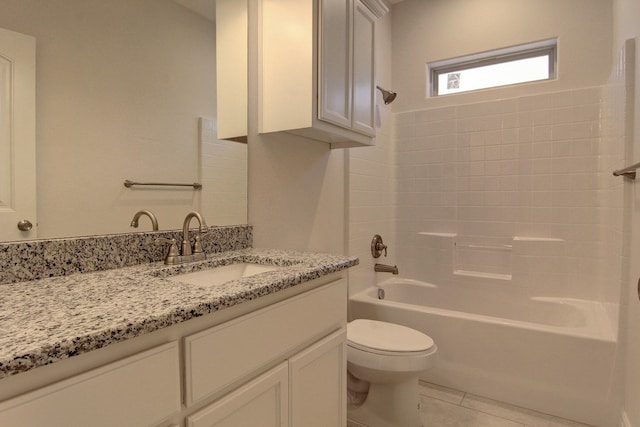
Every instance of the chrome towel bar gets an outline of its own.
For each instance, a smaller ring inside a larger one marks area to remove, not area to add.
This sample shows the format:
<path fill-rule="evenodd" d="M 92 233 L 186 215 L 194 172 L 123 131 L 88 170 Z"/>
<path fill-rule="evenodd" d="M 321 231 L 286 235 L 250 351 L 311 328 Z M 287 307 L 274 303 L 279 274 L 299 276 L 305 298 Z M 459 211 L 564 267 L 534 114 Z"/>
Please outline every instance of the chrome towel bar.
<path fill-rule="evenodd" d="M 197 190 L 202 189 L 202 184 L 200 183 L 185 184 L 179 183 L 167 183 L 145 182 L 136 182 L 128 180 L 124 180 L 124 187 L 130 188 L 133 186 L 165 186 L 188 187 L 192 187 Z"/>
<path fill-rule="evenodd" d="M 640 168 L 640 162 L 634 164 L 619 170 L 615 170 L 613 173 L 614 176 L 623 176 L 631 179 L 635 179 L 636 177 L 636 169 Z"/>

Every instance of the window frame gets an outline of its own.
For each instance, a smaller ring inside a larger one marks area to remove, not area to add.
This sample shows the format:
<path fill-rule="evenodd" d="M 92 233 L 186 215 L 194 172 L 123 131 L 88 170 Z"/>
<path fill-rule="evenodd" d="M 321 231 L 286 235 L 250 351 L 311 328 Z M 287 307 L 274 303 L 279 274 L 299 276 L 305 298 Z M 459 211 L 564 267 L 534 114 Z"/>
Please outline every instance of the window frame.
<path fill-rule="evenodd" d="M 433 62 L 428 64 L 429 86 L 428 97 L 437 97 L 446 96 L 504 87 L 531 83 L 548 81 L 557 79 L 557 67 L 558 47 L 557 38 L 543 41 L 495 50 L 487 52 Z M 511 62 L 518 60 L 538 57 L 547 56 L 549 59 L 549 77 L 545 79 L 532 80 L 523 82 L 500 85 L 452 93 L 444 94 L 439 94 L 439 76 L 456 71 L 460 71 L 492 65 Z"/>

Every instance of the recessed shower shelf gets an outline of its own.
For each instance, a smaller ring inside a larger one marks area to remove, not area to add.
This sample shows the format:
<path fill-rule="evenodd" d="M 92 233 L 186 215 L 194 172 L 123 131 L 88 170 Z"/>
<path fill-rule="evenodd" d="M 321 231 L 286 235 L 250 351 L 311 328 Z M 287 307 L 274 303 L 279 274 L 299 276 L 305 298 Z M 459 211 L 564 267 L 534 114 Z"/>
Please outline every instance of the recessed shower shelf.
<path fill-rule="evenodd" d="M 418 234 L 423 236 L 440 237 L 446 237 L 453 238 L 457 236 L 457 234 L 455 233 L 448 233 L 430 232 L 419 232 Z"/>
<path fill-rule="evenodd" d="M 478 271 L 454 270 L 452 274 L 459 276 L 474 277 L 490 279 L 509 281 L 513 279 L 511 274 L 500 274 L 490 273 Z"/>
<path fill-rule="evenodd" d="M 514 241 L 535 242 L 562 242 L 566 241 L 564 239 L 556 238 L 534 237 L 514 236 L 513 239 Z"/>
<path fill-rule="evenodd" d="M 500 281 L 507 281 L 520 280 L 523 276 L 523 271 L 545 265 L 557 265 L 557 259 L 566 255 L 565 239 L 552 237 L 516 236 L 501 237 L 489 236 L 471 236 L 448 232 L 442 232 L 422 231 L 417 234 L 425 240 L 424 248 L 428 251 L 430 257 L 438 257 L 438 264 L 443 274 L 447 274 L 449 279 L 453 278 L 486 279 Z"/>

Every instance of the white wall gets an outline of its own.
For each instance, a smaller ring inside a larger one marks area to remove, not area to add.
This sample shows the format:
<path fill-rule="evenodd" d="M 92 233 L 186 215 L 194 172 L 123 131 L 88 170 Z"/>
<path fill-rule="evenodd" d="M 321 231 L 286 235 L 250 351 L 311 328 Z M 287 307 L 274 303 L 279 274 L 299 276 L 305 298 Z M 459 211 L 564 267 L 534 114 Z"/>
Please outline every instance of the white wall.
<path fill-rule="evenodd" d="M 406 0 L 393 7 L 393 84 L 399 95 L 393 111 L 404 111 L 422 108 L 473 102 L 547 92 L 602 85 L 608 77 L 611 54 L 611 33 L 612 17 L 610 0 L 430 0 Z M 558 81 L 532 84 L 433 99 L 426 99 L 426 63 L 534 41 L 547 39 L 558 36 L 559 50 Z"/>
<path fill-rule="evenodd" d="M 249 222 L 254 228 L 254 246 L 317 252 L 345 253 L 345 206 L 344 195 L 345 177 L 344 150 L 331 150 L 329 144 L 304 138 L 291 134 L 282 133 L 274 135 L 249 134 Z"/>
<path fill-rule="evenodd" d="M 484 111 L 474 125 L 479 126 L 485 117 L 499 118 L 502 124 L 527 101 L 535 100 L 537 107 L 530 110 L 532 119 L 540 126 L 559 125 L 559 121 L 576 121 L 558 110 L 572 111 L 576 115 L 593 108 L 594 103 L 602 106 L 599 117 L 580 120 L 583 129 L 593 129 L 592 124 L 604 131 L 589 138 L 558 139 L 558 133 L 552 130 L 549 141 L 539 140 L 538 157 L 550 148 L 551 162 L 576 164 L 581 150 L 590 146 L 597 151 L 583 152 L 584 159 L 598 156 L 592 176 L 585 181 L 578 171 L 566 183 L 590 185 L 590 190 L 598 193 L 598 225 L 591 233 L 588 223 L 576 224 L 574 236 L 585 234 L 572 243 L 571 254 L 589 255 L 585 258 L 573 257 L 573 280 L 555 292 L 616 302 L 619 294 L 623 316 L 620 332 L 624 345 L 619 370 L 625 392 L 624 404 L 626 427 L 640 426 L 640 308 L 636 292 L 636 280 L 640 273 L 640 228 L 640 208 L 633 206 L 633 233 L 629 239 L 633 245 L 625 266 L 629 271 L 621 272 L 623 230 L 621 221 L 622 205 L 620 180 L 610 176 L 611 166 L 619 167 L 622 155 L 618 133 L 610 133 L 612 116 L 621 114 L 619 100 L 611 100 L 607 85 L 624 40 L 640 33 L 640 3 L 634 0 L 594 1 L 572 0 L 560 1 L 436 0 L 432 1 L 406 0 L 393 7 L 393 77 L 388 86 L 400 94 L 392 107 L 396 113 L 394 136 L 399 144 L 398 158 L 414 159 L 413 167 L 397 167 L 398 188 L 410 192 L 423 184 L 426 191 L 417 198 L 432 203 L 431 213 L 439 210 L 438 202 L 446 201 L 447 181 L 443 179 L 442 163 L 450 146 L 438 144 L 439 135 L 426 135 L 446 128 L 447 106 L 454 129 L 466 120 L 468 113 Z M 442 98 L 437 100 L 426 98 L 426 62 L 557 36 L 560 38 L 559 81 L 541 83 Z M 361 267 L 350 272 L 352 292 L 376 279 L 368 249 L 371 231 L 396 234 L 395 228 L 386 223 L 386 218 L 393 217 L 393 202 L 384 203 L 378 195 L 388 193 L 388 184 L 396 176 L 388 161 L 395 162 L 390 140 L 382 139 L 375 149 L 350 150 L 349 173 L 349 251 L 361 257 Z M 404 220 L 435 226 L 444 224 L 442 230 L 449 231 L 443 217 L 406 217 L 398 206 L 398 236 L 405 230 Z M 398 256 L 397 242 L 389 235 L 394 262 L 398 261 L 401 272 L 412 274 L 403 264 L 411 251 Z M 433 144 L 421 147 L 425 151 L 432 150 L 431 162 L 420 163 L 419 145 L 410 146 L 420 138 L 429 140 Z M 539 196 L 544 197 L 546 182 L 558 180 L 548 175 L 532 179 L 530 190 L 537 188 Z M 636 108 L 634 124 L 635 134 L 634 161 L 639 161 L 640 108 Z M 552 220 L 553 210 L 540 206 L 528 215 Z M 510 233 L 520 232 L 507 206 L 502 206 Z M 531 232 L 545 232 L 549 222 L 537 220 L 528 222 Z M 484 148 L 481 155 L 507 153 L 510 147 L 496 144 L 493 150 Z M 591 270 L 590 259 L 599 264 L 598 280 L 581 275 Z M 610 390 L 603 390 L 603 395 L 621 393 L 619 383 L 614 381 Z M 634 98 L 637 106 L 640 99 L 640 84 L 636 84 Z M 514 110 L 489 110 L 510 103 Z M 587 291 L 580 290 L 580 278 L 586 278 Z M 629 193 L 637 199 L 636 183 Z M 463 189 L 457 187 L 451 190 L 456 197 Z M 471 150 L 462 153 L 470 163 Z M 636 65 L 636 82 L 640 77 L 640 66 Z M 560 154 L 562 145 L 571 151 Z M 623 286 L 618 295 L 619 282 L 625 279 Z M 564 221 L 571 221 L 571 215 L 563 215 Z M 599 240 L 597 244 L 587 241 L 592 237 Z M 464 197 L 472 197 L 472 192 L 465 192 Z M 499 142 L 506 142 L 501 133 Z M 508 179 L 500 182 L 508 186 Z"/>
<path fill-rule="evenodd" d="M 217 134 L 213 120 L 203 122 L 212 124 L 211 129 L 204 125 L 200 130 L 200 180 L 203 185 L 203 189 L 200 194 L 200 209 L 208 222 L 208 226 L 241 224 L 247 222 L 248 154 L 248 144 L 217 139 Z"/>
<path fill-rule="evenodd" d="M 198 180 L 198 117 L 215 118 L 215 25 L 170 0 L 74 0 L 54 1 L 32 0 L 0 0 L 0 27 L 36 36 L 37 88 L 37 193 L 39 237 L 71 236 L 131 231 L 129 224 L 134 213 L 141 208 L 155 211 L 162 229 L 179 229 L 186 213 L 199 206 L 201 193 L 189 189 L 153 190 L 125 189 L 123 180 L 190 183 Z M 221 224 L 220 218 L 213 214 L 207 219 L 213 224 Z M 149 230 L 149 222 L 142 218 L 139 230 Z M 245 214 L 233 223 L 245 223 Z M 217 203 L 224 202 L 216 195 Z"/>
<path fill-rule="evenodd" d="M 348 186 L 348 212 L 349 220 L 348 253 L 359 258 L 361 264 L 349 270 L 349 285 L 351 294 L 371 285 L 377 280 L 386 278 L 389 273 L 374 273 L 374 266 L 376 262 L 393 265 L 398 262 L 398 252 L 395 243 L 394 200 L 394 157 L 392 143 L 393 115 L 392 110 L 393 104 L 385 106 L 380 93 L 376 92 L 377 109 L 379 116 L 376 132 L 376 143 L 374 147 L 353 148 L 348 150 L 349 181 Z M 376 22 L 376 74 L 377 84 L 389 90 L 394 90 L 391 79 L 391 13 Z M 376 234 L 381 235 L 388 246 L 388 257 L 373 258 L 370 251 L 372 237 Z"/>
<path fill-rule="evenodd" d="M 393 50 L 392 87 L 398 91 L 394 136 L 397 181 L 396 228 L 399 268 L 411 277 L 424 278 L 430 273 L 434 279 L 477 290 L 480 284 L 483 290 L 566 296 L 615 303 L 619 301 L 620 271 L 621 199 L 609 166 L 620 161 L 619 152 L 607 146 L 611 141 L 603 136 L 603 88 L 608 82 L 612 65 L 613 14 L 612 1 L 552 1 L 406 0 L 394 6 L 392 38 Z M 434 61 L 553 37 L 559 40 L 558 80 L 435 98 L 426 98 L 427 62 Z M 491 243 L 514 245 L 511 258 L 494 258 L 496 270 L 512 274 L 511 280 L 502 282 L 454 277 L 453 244 L 444 232 Z M 558 239 L 550 242 L 508 241 L 514 236 Z M 601 393 L 614 401 L 620 390 L 613 381 L 612 388 Z M 432 232 L 432 236 L 418 236 L 419 231 Z M 615 232 L 615 240 L 611 241 L 609 232 Z"/>
<path fill-rule="evenodd" d="M 438 284 L 471 282 L 473 277 L 453 273 L 460 270 L 477 272 L 475 278 L 498 273 L 503 279 L 497 288 L 522 294 L 571 297 L 613 302 L 618 300 L 617 288 L 603 281 L 603 273 L 609 264 L 605 247 L 608 236 L 604 231 L 604 209 L 606 205 L 599 179 L 601 89 L 597 87 L 402 113 L 397 114 L 395 142 L 397 161 L 397 241 L 406 277 L 431 281 Z M 437 233 L 456 234 L 447 239 Z M 504 245 L 505 251 L 496 251 L 493 247 Z M 464 244 L 474 244 L 475 248 L 465 248 Z"/>
<path fill-rule="evenodd" d="M 248 210 L 249 223 L 253 226 L 254 247 L 264 247 L 321 252 L 346 253 L 346 207 L 345 200 L 346 170 L 345 151 L 341 149 L 331 150 L 329 144 L 284 132 L 269 134 L 258 134 L 259 111 L 258 38 L 258 1 L 251 1 L 249 5 L 249 112 L 248 117 L 249 145 Z"/>
<path fill-rule="evenodd" d="M 607 81 L 611 64 L 612 14 L 611 2 L 602 0 L 520 1 L 488 0 L 422 1 L 406 0 L 393 7 L 393 82 L 398 92 L 395 138 L 397 157 L 397 226 L 398 246 L 410 277 L 453 281 L 453 254 L 438 251 L 438 241 L 419 236 L 417 232 L 454 233 L 460 238 L 481 237 L 489 245 L 499 238 L 501 244 L 513 245 L 512 256 L 494 262 L 505 262 L 495 269 L 513 277 L 505 286 L 521 291 L 616 302 L 618 298 L 617 287 L 605 286 L 601 279 L 608 266 L 603 218 L 606 211 L 606 200 L 600 190 L 601 88 Z M 430 62 L 549 38 L 558 37 L 558 80 L 432 98 L 426 96 L 426 64 Z M 507 241 L 515 237 L 558 239 L 553 252 L 557 256 L 546 259 L 533 257 L 539 244 Z"/>

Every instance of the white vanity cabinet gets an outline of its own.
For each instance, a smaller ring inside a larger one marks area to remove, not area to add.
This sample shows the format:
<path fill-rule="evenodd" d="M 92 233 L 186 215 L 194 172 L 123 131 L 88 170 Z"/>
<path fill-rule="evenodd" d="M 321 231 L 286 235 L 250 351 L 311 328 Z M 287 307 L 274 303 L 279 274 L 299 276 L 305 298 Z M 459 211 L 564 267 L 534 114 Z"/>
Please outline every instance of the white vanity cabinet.
<path fill-rule="evenodd" d="M 179 347 L 175 341 L 137 354 L 4 402 L 0 404 L 0 425 L 22 427 L 62 427 L 86 425 L 94 427 L 131 426 L 146 426 L 155 425 L 181 409 L 179 365 Z"/>
<path fill-rule="evenodd" d="M 344 328 L 266 372 L 187 418 L 187 427 L 197 427 L 252 426 L 271 427 L 298 426 L 311 427 L 344 426 L 346 419 L 346 383 L 345 348 L 346 331 Z"/>
<path fill-rule="evenodd" d="M 263 133 L 287 131 L 330 143 L 335 147 L 373 145 L 375 133 L 375 20 L 388 10 L 380 0 L 258 0 L 257 70 L 258 82 L 258 132 Z"/>
<path fill-rule="evenodd" d="M 23 379 L 33 385 L 0 403 L 0 425 L 27 427 L 88 425 L 95 426 L 302 426 L 337 427 L 346 425 L 346 322 L 347 288 L 346 278 L 340 273 L 335 273 L 205 316 L 191 320 L 0 381 L 3 395 L 11 388 L 11 381 Z M 57 372 L 56 380 L 52 382 L 51 372 Z"/>
<path fill-rule="evenodd" d="M 346 327 L 346 289 L 343 279 L 185 338 L 185 399 L 187 407 L 223 394 L 220 399 L 187 419 L 187 426 L 263 425 L 292 426 L 341 426 L 346 418 Z M 238 384 L 244 384 L 233 391 L 225 393 Z M 276 368 L 263 372 L 276 364 Z M 240 424 L 232 420 L 244 420 Z"/>

